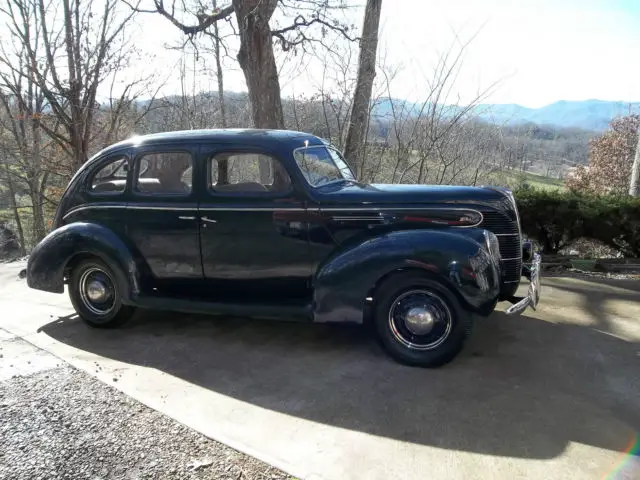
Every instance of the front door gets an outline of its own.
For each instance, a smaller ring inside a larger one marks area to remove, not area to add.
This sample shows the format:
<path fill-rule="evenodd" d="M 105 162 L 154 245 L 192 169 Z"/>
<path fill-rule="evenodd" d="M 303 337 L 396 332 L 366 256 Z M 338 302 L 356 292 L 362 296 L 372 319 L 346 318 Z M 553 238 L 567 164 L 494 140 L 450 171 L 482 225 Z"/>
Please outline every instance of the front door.
<path fill-rule="evenodd" d="M 186 148 L 177 148 L 173 146 L 154 146 L 140 149 L 135 161 L 133 189 L 127 211 L 129 237 L 137 251 L 145 272 L 143 289 L 148 293 L 156 292 L 165 295 L 179 295 L 190 290 L 193 286 L 201 283 L 203 279 L 199 241 L 198 203 L 192 180 L 194 165 L 194 152 Z"/>
<path fill-rule="evenodd" d="M 309 298 L 311 269 L 308 247 L 304 203 L 295 195 L 290 177 L 275 156 L 263 151 L 253 149 L 209 146 L 204 148 L 207 184 L 200 206 L 202 264 L 210 298 L 222 300 L 260 303 L 305 302 Z"/>

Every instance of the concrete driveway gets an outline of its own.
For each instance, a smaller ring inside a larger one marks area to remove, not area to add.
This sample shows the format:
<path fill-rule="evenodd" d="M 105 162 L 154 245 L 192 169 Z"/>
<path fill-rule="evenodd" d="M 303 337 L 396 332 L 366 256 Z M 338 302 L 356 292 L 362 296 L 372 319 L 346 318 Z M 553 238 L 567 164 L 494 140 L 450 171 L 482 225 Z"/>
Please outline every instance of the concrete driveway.
<path fill-rule="evenodd" d="M 0 326 L 53 353 L 146 404 L 215 439 L 306 479 L 410 479 L 531 478 L 560 479 L 640 478 L 640 281 L 545 279 L 541 308 L 519 317 L 509 317 L 499 312 L 479 321 L 464 354 L 444 368 L 429 370 L 406 367 L 393 363 L 361 329 L 151 312 L 142 312 L 120 330 L 102 331 L 88 328 L 73 315 L 66 296 L 31 291 L 15 277 L 19 266 L 3 267 L 0 279 Z M 622 452 L 636 448 L 636 457 Z"/>

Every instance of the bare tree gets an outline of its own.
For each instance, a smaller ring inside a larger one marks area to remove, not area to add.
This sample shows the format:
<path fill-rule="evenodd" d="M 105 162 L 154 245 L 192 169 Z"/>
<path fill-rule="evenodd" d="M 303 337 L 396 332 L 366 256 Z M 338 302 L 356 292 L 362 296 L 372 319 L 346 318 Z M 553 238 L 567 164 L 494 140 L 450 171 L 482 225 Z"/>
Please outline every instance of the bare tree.
<path fill-rule="evenodd" d="M 216 66 L 216 75 L 218 91 L 218 98 L 220 107 L 221 127 L 226 128 L 227 127 L 226 108 L 224 94 L 224 82 L 221 58 L 221 39 L 218 24 L 216 21 L 213 25 L 213 33 L 214 55 Z M 213 0 L 213 6 L 215 11 L 217 8 L 217 0 Z"/>
<path fill-rule="evenodd" d="M 307 114 L 300 128 L 329 140 L 340 149 L 343 149 L 347 131 L 349 115 L 351 109 L 355 82 L 355 75 L 353 57 L 353 50 L 350 44 L 341 42 L 322 52 L 317 56 L 323 67 L 321 76 L 310 78 L 315 91 L 305 104 Z"/>
<path fill-rule="evenodd" d="M 2 176 L 13 193 L 12 205 L 17 211 L 31 210 L 31 217 L 15 216 L 19 235 L 25 237 L 30 232 L 30 239 L 21 239 L 22 245 L 36 243 L 46 234 L 48 217 L 52 216 L 56 203 L 56 196 L 62 192 L 65 182 L 88 157 L 92 149 L 98 149 L 119 139 L 137 125 L 150 109 L 156 92 L 152 92 L 151 100 L 142 106 L 137 103 L 140 96 L 150 91 L 150 77 L 123 84 L 115 81 L 122 69 L 126 68 L 132 49 L 125 36 L 125 28 L 133 14 L 126 8 L 126 16 L 117 12 L 117 0 L 106 0 L 98 7 L 90 2 L 75 0 L 1 0 L 0 5 L 0 18 L 7 27 L 7 35 L 0 46 L 0 125 L 5 131 L 1 144 L 3 159 Z M 97 101 L 100 86 L 109 90 L 109 98 L 101 104 Z M 24 191 L 29 199 L 29 206 L 24 200 Z"/>
<path fill-rule="evenodd" d="M 20 252 L 23 257 L 26 253 L 26 241 L 21 217 L 19 212 L 19 208 L 16 199 L 16 192 L 9 163 L 6 157 L 3 155 L 0 161 L 0 177 L 3 181 L 2 183 L 7 186 L 9 202 L 14 222 L 16 226 Z"/>
<path fill-rule="evenodd" d="M 46 115 L 45 108 L 47 104 L 44 91 L 38 84 L 34 75 L 23 73 L 29 72 L 30 56 L 29 46 L 41 43 L 43 33 L 34 20 L 38 14 L 35 4 L 28 4 L 16 0 L 7 2 L 0 9 L 0 13 L 5 17 L 18 10 L 24 22 L 22 36 L 12 35 L 0 49 L 0 64 L 4 67 L 0 71 L 0 107 L 3 111 L 1 126 L 9 133 L 2 145 L 4 152 L 6 181 L 12 193 L 12 206 L 16 213 L 16 222 L 23 247 L 25 242 L 22 223 L 17 215 L 18 207 L 15 196 L 18 185 L 25 185 L 30 199 L 32 215 L 31 243 L 36 244 L 45 234 L 44 205 L 46 201 L 44 193 L 49 177 L 43 161 L 43 153 L 51 155 L 50 149 L 43 140 L 43 119 Z M 47 80 L 51 71 L 44 69 L 41 73 L 42 79 Z M 56 130 L 59 125 L 54 120 L 51 125 L 51 130 Z"/>
<path fill-rule="evenodd" d="M 376 70 L 376 56 L 378 40 L 378 34 L 382 0 L 367 0 L 365 9 L 360 48 L 357 79 L 345 148 L 345 157 L 355 169 L 357 176 L 362 169 L 361 158 L 363 147 L 366 137 L 366 132 L 370 115 L 370 104 Z"/>
<path fill-rule="evenodd" d="M 635 151 L 634 161 L 632 167 L 631 179 L 630 182 L 629 195 L 634 196 L 640 196 L 640 129 L 638 129 L 638 142 Z"/>
<path fill-rule="evenodd" d="M 377 122 L 385 124 L 376 127 L 381 135 L 384 131 L 384 142 L 378 142 L 382 150 L 383 159 L 375 152 L 376 156 L 366 155 L 362 160 L 363 178 L 377 181 L 415 183 L 447 183 L 455 181 L 474 183 L 487 168 L 483 163 L 491 161 L 485 151 L 489 148 L 482 145 L 473 151 L 472 132 L 486 134 L 481 128 L 473 123 L 477 116 L 476 107 L 491 91 L 494 85 L 480 91 L 463 105 L 451 96 L 464 61 L 464 55 L 472 40 L 462 43 L 456 37 L 456 43 L 440 56 L 434 67 L 432 75 L 426 78 L 424 84 L 428 86 L 427 97 L 421 102 L 402 101 L 394 97 L 392 89 L 394 69 L 383 65 L 379 66 L 385 89 L 384 111 L 388 112 L 385 118 Z"/>
<path fill-rule="evenodd" d="M 129 11 L 123 15 L 118 13 L 118 0 L 105 0 L 99 4 L 74 0 L 63 0 L 59 3 L 53 0 L 6 0 L 3 11 L 7 18 L 11 35 L 20 41 L 26 51 L 27 62 L 24 71 L 19 71 L 10 58 L 5 57 L 2 63 L 15 73 L 31 77 L 42 92 L 52 115 L 53 123 L 41 121 L 41 127 L 72 160 L 71 172 L 82 165 L 88 158 L 96 116 L 99 108 L 97 100 L 98 88 L 106 80 L 125 66 L 129 50 L 121 47 L 126 41 L 125 30 L 135 12 Z M 30 33 L 36 29 L 41 33 L 38 42 Z"/>
<path fill-rule="evenodd" d="M 237 59 L 245 78 L 252 110 L 253 123 L 256 128 L 284 128 L 284 118 L 282 106 L 280 84 L 274 50 L 274 41 L 285 51 L 316 41 L 320 42 L 327 31 L 337 32 L 353 41 L 349 34 L 350 27 L 330 18 L 329 13 L 333 8 L 345 8 L 344 0 L 336 0 L 332 2 L 325 0 L 232 0 L 231 4 L 208 13 L 202 5 L 188 10 L 183 4 L 182 10 L 176 10 L 175 0 L 167 7 L 164 0 L 153 0 L 153 9 L 142 9 L 132 4 L 134 11 L 160 13 L 192 40 L 199 32 L 220 37 L 213 27 L 219 21 L 235 16 L 240 42 Z M 290 24 L 271 26 L 272 18 L 277 9 L 283 18 L 294 18 Z M 194 10 L 193 23 L 187 23 L 181 19 L 190 12 Z M 319 30 L 321 34 L 319 39 L 308 33 Z"/>

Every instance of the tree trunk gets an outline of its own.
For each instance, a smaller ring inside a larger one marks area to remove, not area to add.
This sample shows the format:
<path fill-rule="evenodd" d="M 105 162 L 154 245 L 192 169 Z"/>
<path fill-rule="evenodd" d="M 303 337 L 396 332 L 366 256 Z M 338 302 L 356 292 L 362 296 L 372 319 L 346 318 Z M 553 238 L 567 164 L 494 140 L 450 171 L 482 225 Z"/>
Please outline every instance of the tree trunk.
<path fill-rule="evenodd" d="M 237 57 L 244 74 L 247 85 L 252 111 L 253 124 L 255 128 L 267 128 L 280 129 L 284 128 L 284 119 L 281 101 L 281 93 L 276 62 L 274 55 L 269 21 L 277 6 L 278 0 L 233 0 L 233 4 L 237 18 L 240 36 L 240 49 Z"/>
<path fill-rule="evenodd" d="M 64 24 L 64 28 L 65 36 L 64 43 L 66 50 L 68 72 L 69 76 L 68 83 L 68 97 L 71 123 L 70 121 L 68 125 L 68 131 L 73 154 L 73 173 L 83 165 L 86 160 L 85 154 L 86 150 L 82 133 L 82 126 L 84 119 L 82 113 L 80 94 L 81 83 L 79 79 L 80 72 L 79 60 L 76 56 L 80 53 L 74 49 L 75 42 L 81 34 L 78 30 L 74 32 L 74 26 L 73 11 L 68 0 L 63 0 Z M 45 18 L 39 19 L 44 25 Z M 94 107 L 91 104 L 89 108 Z M 77 8 L 75 13 L 78 13 Z"/>
<path fill-rule="evenodd" d="M 226 112 L 226 108 L 224 96 L 224 89 L 223 74 L 221 62 L 220 46 L 219 31 L 217 22 L 213 23 L 214 35 L 214 53 L 216 65 L 216 73 L 218 88 L 218 95 L 221 119 L 221 128 L 227 128 Z M 218 184 L 228 184 L 228 162 L 226 159 L 222 159 L 217 162 L 218 174 Z M 213 0 L 214 12 L 217 7 L 217 1 Z"/>
<path fill-rule="evenodd" d="M 284 129 L 284 121 L 278 72 L 273 49 L 271 31 L 269 22 L 278 4 L 278 0 L 232 0 L 239 27 L 240 39 L 240 48 L 237 58 L 246 80 L 252 112 L 254 128 Z M 260 161 L 259 165 L 261 181 L 266 185 L 269 175 L 269 162 Z M 274 185 L 283 182 L 285 173 L 278 168 L 274 168 Z"/>
<path fill-rule="evenodd" d="M 223 74 L 221 62 L 220 46 L 219 31 L 217 22 L 213 23 L 214 35 L 214 53 L 216 65 L 216 73 L 218 88 L 218 96 L 220 108 L 221 120 L 222 129 L 227 127 L 226 113 L 226 108 L 224 96 L 224 91 Z M 217 7 L 217 1 L 213 0 L 214 12 Z"/>
<path fill-rule="evenodd" d="M 365 134 L 369 117 L 369 107 L 375 74 L 379 24 L 382 0 L 367 0 L 363 25 L 362 36 L 360 40 L 360 48 L 358 73 L 350 121 L 345 148 L 345 157 L 356 171 L 358 177 L 363 171 L 362 147 L 366 140 Z"/>
<path fill-rule="evenodd" d="M 46 233 L 45 229 L 44 214 L 42 202 L 42 196 L 38 188 L 39 181 L 38 179 L 34 179 L 29 186 L 29 196 L 32 203 L 33 226 L 32 235 L 32 245 L 35 245 L 44 237 Z"/>
<path fill-rule="evenodd" d="M 634 196 L 640 196 L 640 128 L 638 131 L 638 142 L 635 153 L 634 161 L 632 166 L 632 170 L 630 184 L 629 195 Z"/>
<path fill-rule="evenodd" d="M 9 192 L 9 196 L 11 208 L 13 213 L 17 231 L 20 251 L 20 255 L 24 257 L 26 254 L 26 249 L 24 232 L 21 220 L 19 214 L 17 203 L 15 199 L 15 191 L 9 170 L 8 166 L 5 162 L 4 166 L 6 178 L 7 185 Z"/>
<path fill-rule="evenodd" d="M 31 124 L 33 146 L 32 151 L 33 159 L 32 157 L 33 172 L 29 181 L 29 191 L 32 204 L 33 218 L 32 244 L 35 246 L 46 234 L 41 186 L 41 179 L 42 175 L 41 164 L 42 160 L 41 155 L 41 131 L 39 121 L 32 113 Z"/>

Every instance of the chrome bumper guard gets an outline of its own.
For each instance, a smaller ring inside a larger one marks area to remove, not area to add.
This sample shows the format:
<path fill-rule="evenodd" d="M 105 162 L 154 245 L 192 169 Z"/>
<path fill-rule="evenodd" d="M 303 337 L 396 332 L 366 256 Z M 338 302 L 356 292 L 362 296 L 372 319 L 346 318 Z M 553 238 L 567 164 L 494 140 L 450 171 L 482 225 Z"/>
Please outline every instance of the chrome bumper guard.
<path fill-rule="evenodd" d="M 528 291 L 526 296 L 515 303 L 506 310 L 507 315 L 521 314 L 528 306 L 535 310 L 540 298 L 540 273 L 541 257 L 539 253 L 534 254 L 530 265 L 528 274 L 524 273 L 530 280 Z"/>

